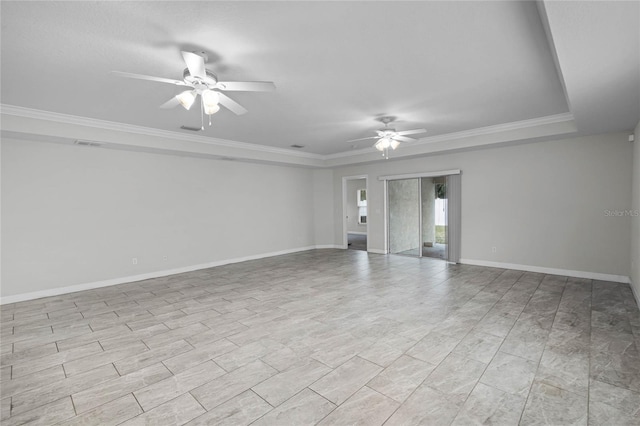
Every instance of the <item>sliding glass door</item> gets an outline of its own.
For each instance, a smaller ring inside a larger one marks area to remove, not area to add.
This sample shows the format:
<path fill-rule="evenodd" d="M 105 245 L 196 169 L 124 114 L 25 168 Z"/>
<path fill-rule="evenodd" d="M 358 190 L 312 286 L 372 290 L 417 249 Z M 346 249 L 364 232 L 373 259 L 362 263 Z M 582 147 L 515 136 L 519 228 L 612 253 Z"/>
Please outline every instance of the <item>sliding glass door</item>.
<path fill-rule="evenodd" d="M 421 231 L 420 181 L 417 177 L 412 179 L 405 179 L 388 181 L 389 230 L 389 252 L 395 254 L 400 254 L 417 256 L 421 256 Z"/>
<path fill-rule="evenodd" d="M 388 233 L 388 247 L 389 253 L 422 257 L 423 256 L 458 262 L 460 254 L 460 174 L 453 175 L 387 179 Z"/>

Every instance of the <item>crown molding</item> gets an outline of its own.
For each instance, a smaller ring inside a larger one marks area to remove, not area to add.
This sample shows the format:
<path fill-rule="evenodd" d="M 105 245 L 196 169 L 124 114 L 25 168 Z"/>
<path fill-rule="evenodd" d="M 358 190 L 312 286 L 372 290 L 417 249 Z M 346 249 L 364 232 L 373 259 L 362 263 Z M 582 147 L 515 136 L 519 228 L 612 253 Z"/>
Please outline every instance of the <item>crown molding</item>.
<path fill-rule="evenodd" d="M 411 144 L 411 146 L 416 146 L 448 141 L 502 133 L 510 131 L 519 130 L 565 122 L 569 122 L 575 120 L 572 113 L 565 113 L 506 123 L 439 135 L 429 137 L 421 138 L 416 142 Z M 341 153 L 325 155 L 325 160 L 356 156 L 371 152 L 371 148 L 365 148 Z"/>
<path fill-rule="evenodd" d="M 286 155 L 294 157 L 321 160 L 325 159 L 323 155 L 261 145 L 203 136 L 192 135 L 146 127 L 97 119 L 28 108 L 6 104 L 0 104 L 0 113 L 20 117 L 51 121 L 67 124 L 76 125 L 107 130 L 123 132 L 199 143 L 247 150 L 256 152 Z"/>
<path fill-rule="evenodd" d="M 156 137 L 188 142 L 192 142 L 221 147 L 233 148 L 255 153 L 265 153 L 289 156 L 293 165 L 297 162 L 292 158 L 309 159 L 324 162 L 336 159 L 343 159 L 363 156 L 370 156 L 372 152 L 371 148 L 366 148 L 333 154 L 324 155 L 229 140 L 181 133 L 134 125 L 40 110 L 0 103 L 0 114 L 54 122 L 112 131 Z M 490 135 L 498 135 L 502 133 L 547 126 L 559 123 L 571 122 L 575 119 L 571 113 L 564 113 L 467 130 L 422 138 L 411 144 L 411 147 L 422 146 L 442 142 L 466 139 Z M 323 167 L 332 167 L 333 165 L 325 163 Z M 447 150 L 437 148 L 436 152 Z M 359 162 L 354 158 L 352 161 Z M 487 145 L 484 141 L 482 145 Z"/>

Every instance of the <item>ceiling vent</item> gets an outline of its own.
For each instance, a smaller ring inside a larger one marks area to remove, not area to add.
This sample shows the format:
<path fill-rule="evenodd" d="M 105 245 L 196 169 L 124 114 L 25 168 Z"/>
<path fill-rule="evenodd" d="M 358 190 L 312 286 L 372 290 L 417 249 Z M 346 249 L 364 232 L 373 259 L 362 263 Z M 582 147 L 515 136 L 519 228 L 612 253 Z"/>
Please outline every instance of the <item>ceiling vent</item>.
<path fill-rule="evenodd" d="M 305 147 L 302 145 L 296 144 L 291 145 L 292 148 L 300 149 Z"/>
<path fill-rule="evenodd" d="M 74 143 L 76 145 L 94 147 L 100 147 L 102 144 L 98 142 L 85 140 L 75 140 Z"/>

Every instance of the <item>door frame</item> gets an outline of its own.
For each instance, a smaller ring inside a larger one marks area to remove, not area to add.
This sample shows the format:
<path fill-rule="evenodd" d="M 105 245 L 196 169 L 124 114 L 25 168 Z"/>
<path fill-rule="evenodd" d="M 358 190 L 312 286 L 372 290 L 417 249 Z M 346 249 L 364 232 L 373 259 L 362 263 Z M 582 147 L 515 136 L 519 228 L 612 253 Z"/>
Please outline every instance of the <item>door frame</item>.
<path fill-rule="evenodd" d="M 348 249 L 348 226 L 347 219 L 348 221 L 347 202 L 347 181 L 365 179 L 365 187 L 367 194 L 367 221 L 366 225 L 367 243 L 367 251 L 369 251 L 369 246 L 370 242 L 369 235 L 370 212 L 369 187 L 369 174 L 364 175 L 348 176 L 342 177 L 342 237 L 342 249 Z"/>
<path fill-rule="evenodd" d="M 389 180 L 401 180 L 405 179 L 418 178 L 419 186 L 419 192 L 421 197 L 421 178 L 426 177 L 436 177 L 454 175 L 461 175 L 461 169 L 451 169 L 453 170 L 448 170 L 429 172 L 423 172 L 395 175 L 386 175 L 377 177 L 378 181 L 382 181 L 384 184 L 384 224 L 385 230 L 384 234 L 385 242 L 385 253 L 391 253 L 390 248 L 389 198 L 388 185 Z M 422 202 L 420 202 L 420 244 L 423 245 L 422 238 Z M 420 257 L 422 257 L 422 247 L 419 247 Z M 448 258 L 447 262 L 452 263 Z"/>

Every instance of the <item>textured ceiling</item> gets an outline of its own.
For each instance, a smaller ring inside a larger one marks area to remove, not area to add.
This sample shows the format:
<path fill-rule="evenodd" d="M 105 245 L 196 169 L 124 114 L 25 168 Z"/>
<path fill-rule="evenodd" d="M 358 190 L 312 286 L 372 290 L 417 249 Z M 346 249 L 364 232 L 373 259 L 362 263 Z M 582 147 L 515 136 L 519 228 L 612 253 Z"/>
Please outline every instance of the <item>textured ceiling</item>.
<path fill-rule="evenodd" d="M 2 37 L 2 104 L 180 132 L 180 125 L 200 126 L 199 109 L 161 109 L 157 107 L 182 90 L 174 85 L 116 77 L 110 71 L 121 71 L 179 79 L 185 66 L 179 51 L 206 51 L 210 59 L 207 67 L 224 80 L 271 80 L 278 86 L 274 93 L 226 92 L 250 111 L 239 117 L 224 109 L 213 117 L 213 125 L 197 135 L 282 148 L 299 143 L 308 153 L 333 154 L 370 146 L 369 140 L 353 145 L 345 141 L 368 136 L 381 126 L 374 118 L 387 115 L 398 116 L 397 130 L 425 127 L 429 137 L 569 112 L 577 111 L 581 122 L 594 123 L 588 132 L 624 130 L 633 116 L 638 117 L 637 99 L 627 93 L 637 82 L 638 56 L 628 52 L 638 45 L 619 47 L 637 34 L 638 26 L 618 32 L 619 24 L 634 18 L 638 2 L 621 2 L 618 8 L 596 7 L 594 2 L 551 2 L 546 9 L 529 1 L 413 2 L 1 2 Z M 594 122 L 593 97 L 612 96 L 611 68 L 630 81 L 622 88 L 626 110 L 624 118 L 615 112 L 622 99 L 618 97 L 605 105 L 609 114 L 619 118 L 607 125 Z M 598 55 L 603 55 L 615 65 L 599 73 Z M 593 40 L 599 40 L 611 37 L 618 47 L 602 42 L 593 47 Z M 589 24 L 601 16 L 608 17 L 602 26 Z"/>

